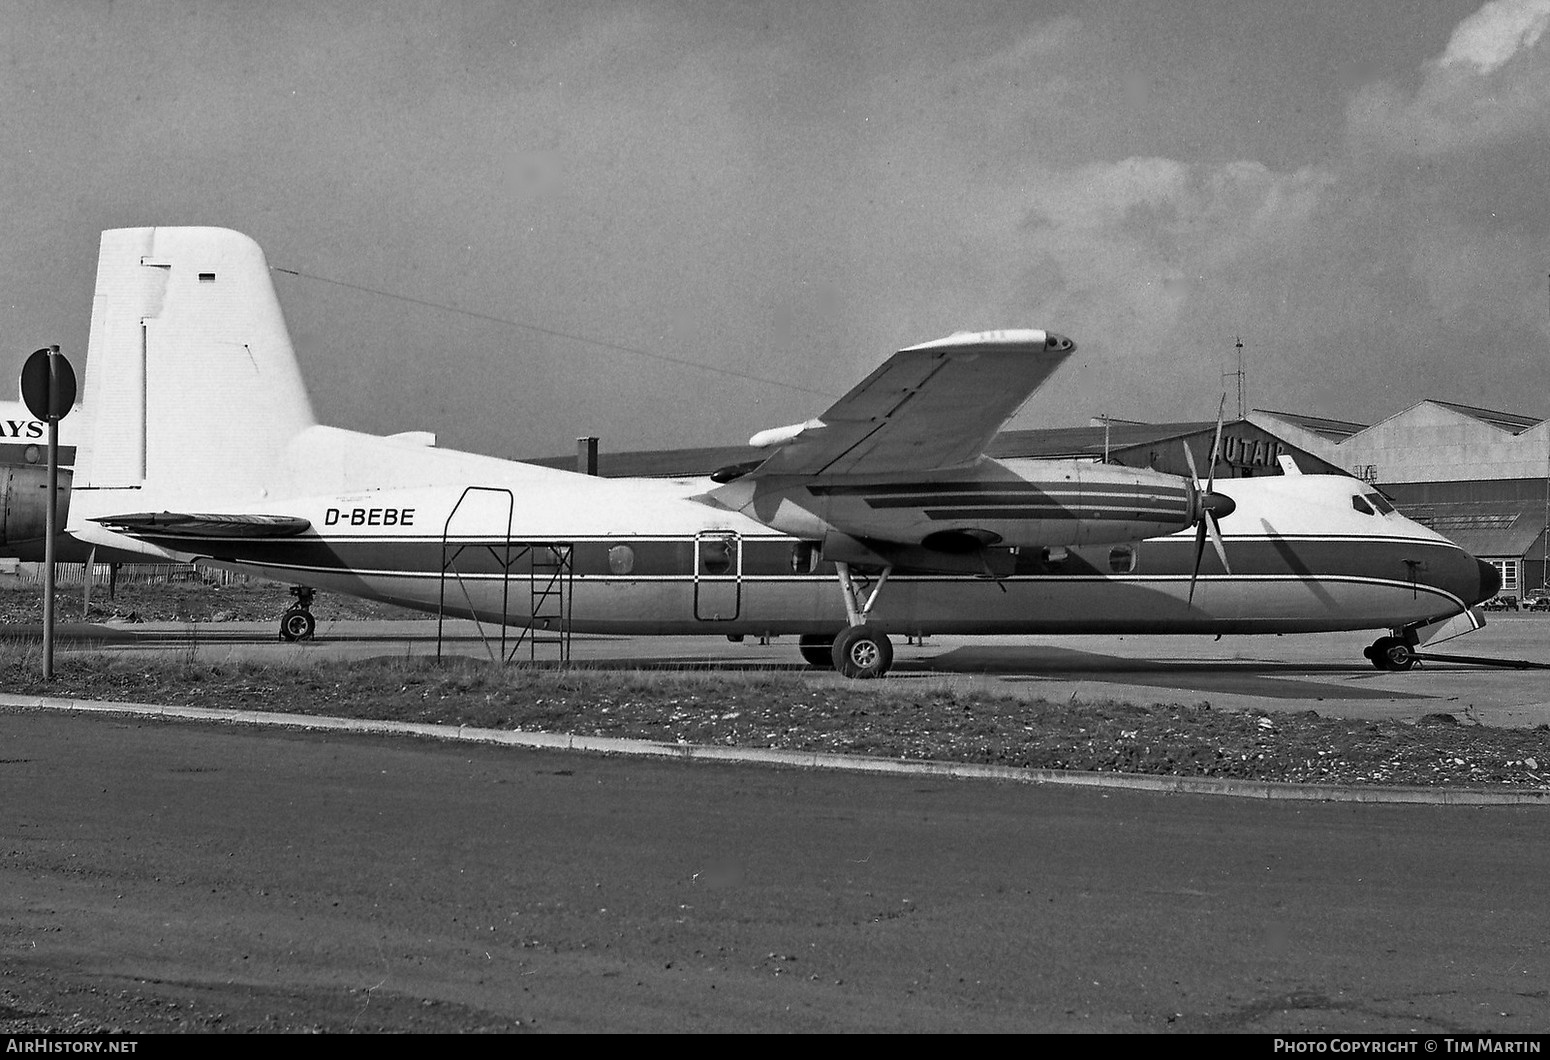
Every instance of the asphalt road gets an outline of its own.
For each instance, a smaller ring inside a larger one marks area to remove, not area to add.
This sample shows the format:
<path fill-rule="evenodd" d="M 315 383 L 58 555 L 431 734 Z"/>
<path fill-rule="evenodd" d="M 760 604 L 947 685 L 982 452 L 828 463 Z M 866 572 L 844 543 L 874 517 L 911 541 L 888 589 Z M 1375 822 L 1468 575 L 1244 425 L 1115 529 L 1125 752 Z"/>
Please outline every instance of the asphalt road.
<path fill-rule="evenodd" d="M 1550 847 L 1543 808 L 1288 803 L 636 760 L 387 738 L 23 712 L 1 715 L 0 1027 L 117 1026 L 138 1030 L 941 1031 L 1297 1031 L 1544 1032 L 1549 1025 Z"/>

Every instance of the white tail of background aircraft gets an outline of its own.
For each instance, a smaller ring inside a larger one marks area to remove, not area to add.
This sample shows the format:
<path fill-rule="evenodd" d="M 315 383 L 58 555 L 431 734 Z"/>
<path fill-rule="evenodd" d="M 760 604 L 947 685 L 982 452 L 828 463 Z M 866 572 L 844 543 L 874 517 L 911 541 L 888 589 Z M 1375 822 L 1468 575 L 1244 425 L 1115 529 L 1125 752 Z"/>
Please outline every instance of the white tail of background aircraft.
<path fill-rule="evenodd" d="M 1286 632 L 1384 628 L 1369 657 L 1382 668 L 1405 668 L 1417 641 L 1495 591 L 1494 572 L 1439 535 L 1363 498 L 1374 491 L 1349 477 L 1303 475 L 1231 481 L 1229 498 L 1189 478 L 1078 461 L 992 461 L 982 446 L 1073 348 L 1069 340 L 1038 330 L 966 333 L 899 351 L 816 420 L 756 437 L 773 451 L 711 482 L 602 479 L 317 425 L 261 250 L 245 235 L 214 228 L 141 228 L 103 233 L 85 384 L 85 407 L 68 528 L 79 540 L 253 571 L 275 579 L 514 625 L 625 633 L 802 634 L 803 655 L 854 676 L 879 676 L 890 666 L 892 633 Z M 290 637 L 310 635 L 311 615 L 291 622 L 282 627 Z M 1208 527 L 1220 550 L 1204 551 Z"/>

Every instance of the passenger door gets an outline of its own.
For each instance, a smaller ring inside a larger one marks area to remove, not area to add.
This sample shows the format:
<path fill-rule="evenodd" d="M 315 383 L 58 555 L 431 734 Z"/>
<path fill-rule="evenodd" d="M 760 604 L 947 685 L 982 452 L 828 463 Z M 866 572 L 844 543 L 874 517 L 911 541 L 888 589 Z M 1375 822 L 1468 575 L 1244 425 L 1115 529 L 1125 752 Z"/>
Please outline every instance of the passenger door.
<path fill-rule="evenodd" d="M 741 589 L 741 552 L 739 535 L 730 531 L 706 531 L 697 535 L 695 547 L 694 609 L 695 618 L 707 621 L 730 621 L 739 617 Z"/>

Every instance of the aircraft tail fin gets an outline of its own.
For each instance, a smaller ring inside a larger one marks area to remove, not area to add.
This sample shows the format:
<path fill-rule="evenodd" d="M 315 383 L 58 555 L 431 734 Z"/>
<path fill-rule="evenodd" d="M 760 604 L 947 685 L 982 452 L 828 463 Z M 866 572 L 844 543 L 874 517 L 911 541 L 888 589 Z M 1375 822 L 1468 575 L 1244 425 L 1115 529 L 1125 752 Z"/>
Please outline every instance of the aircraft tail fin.
<path fill-rule="evenodd" d="M 102 236 L 84 385 L 85 418 L 75 472 L 72 522 L 108 511 L 186 508 L 180 498 L 197 498 L 200 506 L 259 503 L 287 486 L 286 445 L 315 422 L 263 252 L 253 240 L 236 232 L 217 228 L 164 227 L 109 230 Z"/>

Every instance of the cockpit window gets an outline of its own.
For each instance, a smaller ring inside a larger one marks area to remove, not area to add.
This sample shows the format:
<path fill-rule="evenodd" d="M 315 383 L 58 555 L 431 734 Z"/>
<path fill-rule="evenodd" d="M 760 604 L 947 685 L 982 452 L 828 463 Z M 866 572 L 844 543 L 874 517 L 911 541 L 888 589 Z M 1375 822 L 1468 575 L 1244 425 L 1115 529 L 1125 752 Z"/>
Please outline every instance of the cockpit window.
<path fill-rule="evenodd" d="M 1352 495 L 1352 506 L 1357 511 L 1370 516 L 1376 514 L 1373 509 L 1362 496 L 1356 495 Z"/>
<path fill-rule="evenodd" d="M 1391 514 L 1396 511 L 1395 507 L 1386 500 L 1380 493 L 1374 492 L 1363 495 L 1378 512 L 1384 515 Z"/>

